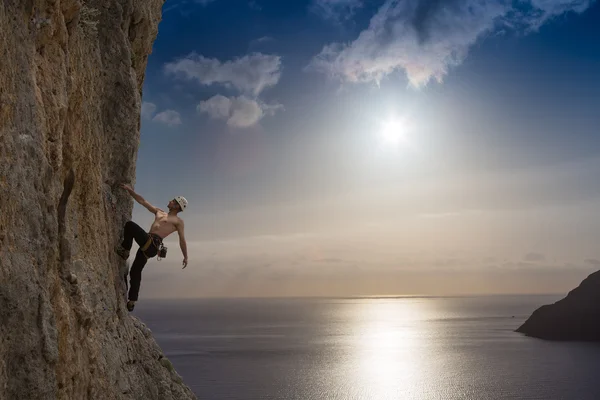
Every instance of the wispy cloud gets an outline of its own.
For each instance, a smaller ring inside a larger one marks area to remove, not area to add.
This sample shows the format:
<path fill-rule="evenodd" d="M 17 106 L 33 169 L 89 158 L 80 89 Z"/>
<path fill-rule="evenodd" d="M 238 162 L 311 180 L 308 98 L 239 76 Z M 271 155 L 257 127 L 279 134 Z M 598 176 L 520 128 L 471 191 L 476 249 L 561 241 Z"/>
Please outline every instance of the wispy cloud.
<path fill-rule="evenodd" d="M 209 99 L 200 103 L 197 107 L 198 112 L 205 113 L 216 119 L 226 120 L 229 126 L 237 128 L 246 128 L 254 125 L 260 121 L 264 116 L 276 114 L 274 113 L 284 107 L 280 104 L 270 105 L 263 103 L 258 100 L 252 99 L 245 96 L 233 97 L 226 97 L 222 95 L 216 95 Z"/>
<path fill-rule="evenodd" d="M 251 40 L 249 44 L 250 49 L 251 48 L 255 48 L 267 45 L 275 42 L 274 38 L 270 36 L 263 36 L 256 39 Z"/>
<path fill-rule="evenodd" d="M 269 36 L 263 36 L 257 39 L 253 40 L 253 42 L 260 43 L 270 42 L 275 40 L 273 37 Z"/>
<path fill-rule="evenodd" d="M 217 0 L 178 0 L 180 1 L 174 0 L 176 1 L 170 1 L 170 5 L 164 8 L 163 13 L 166 13 L 175 10 L 179 10 L 183 14 L 189 14 L 188 8 L 193 8 L 196 4 L 197 5 L 205 6 L 216 1 Z"/>
<path fill-rule="evenodd" d="M 546 261 L 546 258 L 544 254 L 538 253 L 529 253 L 524 256 L 524 261 L 531 262 L 541 262 Z"/>
<path fill-rule="evenodd" d="M 159 113 L 154 116 L 153 121 L 160 122 L 170 126 L 180 125 L 182 123 L 180 114 L 176 111 L 172 110 L 166 110 Z"/>
<path fill-rule="evenodd" d="M 586 258 L 585 263 L 592 266 L 596 268 L 600 268 L 600 260 L 594 259 L 587 259 Z"/>
<path fill-rule="evenodd" d="M 441 82 L 451 67 L 459 66 L 466 57 L 471 46 L 487 34 L 503 29 L 510 29 L 526 33 L 534 31 L 554 17 L 570 12 L 580 13 L 586 10 L 595 0 L 525 0 L 517 2 L 510 0 L 387 0 L 371 20 L 368 28 L 359 34 L 357 39 L 348 44 L 336 43 L 326 45 L 308 66 L 308 70 L 317 70 L 344 82 L 374 82 L 379 84 L 385 76 L 402 69 L 406 74 L 410 85 L 417 88 L 427 84 L 432 79 Z"/>
<path fill-rule="evenodd" d="M 248 46 L 249 50 L 254 51 L 252 52 L 257 52 L 261 50 L 264 51 L 270 47 L 277 42 L 273 37 L 269 36 L 263 36 L 256 39 L 254 39 L 250 41 Z"/>
<path fill-rule="evenodd" d="M 248 2 L 248 7 L 251 9 L 259 11 L 262 10 L 262 5 L 260 5 L 257 1 L 253 0 L 252 0 Z"/>
<path fill-rule="evenodd" d="M 155 112 L 156 112 L 156 108 L 157 108 L 155 104 L 150 102 L 143 102 L 141 108 L 141 117 L 144 119 L 151 119 Z"/>
<path fill-rule="evenodd" d="M 189 80 L 195 80 L 204 85 L 220 84 L 234 88 L 244 93 L 257 96 L 265 89 L 277 84 L 281 75 L 281 57 L 274 55 L 268 55 L 260 53 L 254 53 L 228 61 L 222 62 L 216 59 L 192 53 L 186 57 L 166 64 L 165 73 Z"/>
<path fill-rule="evenodd" d="M 311 11 L 325 19 L 340 22 L 349 19 L 359 9 L 363 7 L 363 0 L 313 0 L 310 6 Z"/>

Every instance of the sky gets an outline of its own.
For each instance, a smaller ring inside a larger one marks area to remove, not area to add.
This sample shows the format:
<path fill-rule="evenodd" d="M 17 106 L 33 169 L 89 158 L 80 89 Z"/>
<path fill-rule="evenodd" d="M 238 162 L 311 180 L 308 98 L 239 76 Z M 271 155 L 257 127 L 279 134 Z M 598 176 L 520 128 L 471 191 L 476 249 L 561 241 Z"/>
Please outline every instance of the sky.
<path fill-rule="evenodd" d="M 566 293 L 600 266 L 600 40 L 600 5 L 594 0 L 302 0 L 167 0 L 145 76 L 135 190 L 156 206 L 165 208 L 172 197 L 183 194 L 190 204 L 181 216 L 185 222 L 190 265 L 184 271 L 176 233 L 166 239 L 168 257 L 160 262 L 153 260 L 145 267 L 140 297 L 367 296 L 390 295 L 456 295 L 518 293 Z M 154 216 L 136 204 L 132 218 L 148 229 Z"/>

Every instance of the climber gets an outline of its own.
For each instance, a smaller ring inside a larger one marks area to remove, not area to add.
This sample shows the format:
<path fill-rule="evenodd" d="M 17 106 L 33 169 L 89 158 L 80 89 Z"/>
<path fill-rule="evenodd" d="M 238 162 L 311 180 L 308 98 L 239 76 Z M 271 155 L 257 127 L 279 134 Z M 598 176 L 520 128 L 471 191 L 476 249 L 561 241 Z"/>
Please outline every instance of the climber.
<path fill-rule="evenodd" d="M 132 221 L 128 221 L 124 227 L 124 238 L 122 243 L 115 248 L 117 254 L 125 260 L 129 259 L 129 254 L 134 239 L 140 247 L 137 252 L 136 256 L 130 271 L 130 287 L 128 295 L 127 310 L 133 311 L 140 287 L 142 271 L 148 259 L 157 256 L 166 257 L 166 249 L 161 241 L 174 232 L 178 232 L 180 246 L 183 256 L 183 269 L 188 265 L 187 247 L 184 234 L 184 221 L 177 214 L 187 208 L 187 200 L 181 196 L 176 197 L 168 203 L 168 213 L 152 205 L 126 184 L 119 185 L 124 189 L 139 203 L 156 216 L 148 233 L 144 231 L 141 227 Z"/>

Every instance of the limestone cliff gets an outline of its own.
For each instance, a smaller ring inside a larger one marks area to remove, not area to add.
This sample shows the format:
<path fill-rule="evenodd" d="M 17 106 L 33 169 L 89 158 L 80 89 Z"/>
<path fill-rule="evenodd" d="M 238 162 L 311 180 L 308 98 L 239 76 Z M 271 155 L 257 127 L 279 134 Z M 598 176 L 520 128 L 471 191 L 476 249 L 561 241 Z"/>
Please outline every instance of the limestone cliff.
<path fill-rule="evenodd" d="M 139 138 L 141 91 L 147 60 L 157 33 L 163 0 L 5 0 L 0 5 L 0 399 L 185 399 L 194 397 L 165 358 L 147 328 L 124 309 L 125 288 L 122 276 L 126 265 L 111 251 L 119 239 L 121 227 L 131 214 L 133 203 L 126 193 L 117 187 L 118 181 L 133 182 Z"/>
<path fill-rule="evenodd" d="M 600 341 L 600 270 L 587 277 L 578 287 L 574 289 L 564 298 L 551 305 L 545 305 L 534 311 L 530 317 L 517 331 L 533 337 L 551 340 L 594 341 Z"/>

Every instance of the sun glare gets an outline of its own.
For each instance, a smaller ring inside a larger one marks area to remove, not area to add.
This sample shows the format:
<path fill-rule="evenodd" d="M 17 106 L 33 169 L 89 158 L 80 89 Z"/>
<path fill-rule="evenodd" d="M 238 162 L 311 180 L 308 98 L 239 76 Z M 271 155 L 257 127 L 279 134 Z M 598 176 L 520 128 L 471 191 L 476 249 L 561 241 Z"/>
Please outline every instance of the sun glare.
<path fill-rule="evenodd" d="M 408 127 L 405 120 L 397 118 L 390 118 L 383 122 L 382 122 L 378 133 L 381 144 L 387 147 L 397 148 L 408 144 L 408 139 L 407 135 L 408 131 Z"/>

